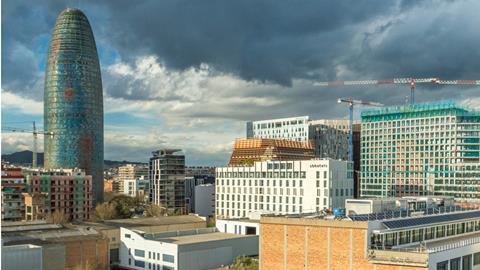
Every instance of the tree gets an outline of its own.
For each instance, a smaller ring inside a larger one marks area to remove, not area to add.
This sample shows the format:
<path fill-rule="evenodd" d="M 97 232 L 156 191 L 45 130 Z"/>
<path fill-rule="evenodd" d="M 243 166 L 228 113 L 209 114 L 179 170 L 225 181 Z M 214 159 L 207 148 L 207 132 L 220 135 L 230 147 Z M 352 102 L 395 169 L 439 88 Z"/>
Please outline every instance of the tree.
<path fill-rule="evenodd" d="M 114 219 L 117 215 L 115 205 L 111 203 L 107 202 L 103 203 L 96 206 L 95 211 L 95 215 L 97 219 L 103 221 L 103 220 L 107 220 Z"/>
<path fill-rule="evenodd" d="M 148 206 L 145 211 L 147 217 L 157 217 L 164 216 L 166 212 L 164 207 L 161 206 L 156 204 L 152 204 Z"/>
<path fill-rule="evenodd" d="M 216 225 L 216 221 L 215 217 L 207 217 L 207 227 L 215 227 Z"/>
<path fill-rule="evenodd" d="M 135 207 L 135 203 L 133 198 L 129 196 L 125 195 L 119 195 L 111 199 L 110 203 L 114 205 L 116 210 L 116 218 L 129 218 L 131 217 Z"/>
<path fill-rule="evenodd" d="M 238 256 L 240 257 L 236 257 L 232 266 L 232 269 L 237 270 L 257 270 L 259 269 L 258 260 L 254 259 L 250 257 L 244 256 Z"/>
<path fill-rule="evenodd" d="M 48 223 L 59 224 L 63 224 L 61 225 L 68 223 L 70 220 L 69 216 L 63 212 L 58 210 L 59 211 L 55 211 L 48 216 L 47 221 Z"/>

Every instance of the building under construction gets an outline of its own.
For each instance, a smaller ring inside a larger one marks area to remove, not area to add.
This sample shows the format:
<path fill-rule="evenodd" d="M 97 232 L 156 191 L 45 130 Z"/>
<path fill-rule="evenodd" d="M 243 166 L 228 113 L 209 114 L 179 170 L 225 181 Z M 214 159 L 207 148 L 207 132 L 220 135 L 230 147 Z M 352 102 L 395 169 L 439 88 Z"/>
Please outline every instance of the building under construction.
<path fill-rule="evenodd" d="M 297 141 L 274 139 L 251 138 L 249 139 L 235 139 L 234 146 L 229 165 L 230 166 L 239 166 L 252 165 L 255 161 L 276 160 L 306 160 L 314 158 L 314 147 L 311 141 Z"/>
<path fill-rule="evenodd" d="M 458 200 L 466 200 L 471 202 L 480 200 L 480 111 L 467 108 L 451 102 L 428 103 L 386 108 L 362 112 L 361 145 L 361 196 L 387 197 L 438 195 L 454 196 Z"/>

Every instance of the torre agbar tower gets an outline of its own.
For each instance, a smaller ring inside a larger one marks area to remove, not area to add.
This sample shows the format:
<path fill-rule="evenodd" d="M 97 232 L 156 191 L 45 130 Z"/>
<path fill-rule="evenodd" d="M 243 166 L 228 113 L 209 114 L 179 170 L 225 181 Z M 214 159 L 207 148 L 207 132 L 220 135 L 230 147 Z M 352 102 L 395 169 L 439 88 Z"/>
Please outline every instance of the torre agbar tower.
<path fill-rule="evenodd" d="M 84 13 L 78 9 L 66 8 L 57 18 L 52 35 L 48 53 L 48 60 L 45 77 L 44 98 L 44 129 L 53 132 L 53 136 L 45 136 L 44 146 L 45 150 L 45 168 L 78 168 L 85 169 L 86 173 L 92 176 L 94 202 L 101 202 L 103 198 L 103 160 L 104 156 L 103 133 L 103 103 L 101 74 L 94 37 L 88 20 Z"/>

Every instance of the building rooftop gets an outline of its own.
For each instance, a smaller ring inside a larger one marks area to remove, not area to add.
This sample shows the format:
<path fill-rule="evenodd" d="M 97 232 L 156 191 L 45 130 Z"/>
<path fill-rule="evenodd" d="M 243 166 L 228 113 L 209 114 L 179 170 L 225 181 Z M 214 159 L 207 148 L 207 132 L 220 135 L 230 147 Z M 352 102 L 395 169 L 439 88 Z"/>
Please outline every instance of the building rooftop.
<path fill-rule="evenodd" d="M 75 225 L 86 226 L 90 226 L 94 227 L 99 230 L 106 229 L 110 229 L 123 227 L 125 228 L 140 227 L 153 226 L 170 225 L 190 223 L 205 223 L 206 221 L 198 216 L 190 215 L 184 215 L 180 216 L 173 216 L 155 217 L 141 218 L 119 219 L 109 220 L 101 222 L 89 222 L 87 221 L 83 222 L 75 223 Z"/>
<path fill-rule="evenodd" d="M 391 220 L 383 221 L 383 224 L 389 229 L 394 229 L 414 227 L 418 227 L 424 225 L 431 225 L 436 224 L 449 223 L 462 220 L 466 221 L 480 219 L 480 210 L 475 211 L 466 211 L 460 212 L 446 213 L 434 215 L 429 215 L 417 217 L 399 218 Z"/>
<path fill-rule="evenodd" d="M 146 239 L 151 240 L 162 242 L 175 244 L 180 245 L 191 244 L 204 242 L 217 241 L 229 239 L 243 238 L 248 237 L 255 237 L 255 235 L 248 236 L 244 235 L 234 234 L 218 232 L 214 226 L 209 228 L 205 228 L 190 230 L 174 231 L 158 233 L 152 233 L 146 234 L 142 232 L 139 232 Z"/>

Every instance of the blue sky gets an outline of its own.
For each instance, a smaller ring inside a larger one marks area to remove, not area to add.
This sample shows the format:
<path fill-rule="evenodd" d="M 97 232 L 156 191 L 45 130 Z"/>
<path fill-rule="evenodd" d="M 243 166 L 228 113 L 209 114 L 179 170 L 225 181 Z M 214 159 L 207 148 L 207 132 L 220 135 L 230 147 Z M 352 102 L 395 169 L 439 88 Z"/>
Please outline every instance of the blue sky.
<path fill-rule="evenodd" d="M 105 118 L 105 159 L 146 161 L 154 150 L 163 147 L 184 148 L 188 165 L 226 165 L 234 139 L 245 136 L 245 121 L 304 115 L 314 118 L 346 118 L 346 108 L 336 103 L 338 97 L 350 97 L 395 105 L 404 103 L 410 89 L 401 86 L 320 88 L 314 86 L 314 81 L 380 79 L 407 77 L 440 77 L 446 79 L 479 79 L 480 59 L 478 26 L 480 22 L 480 2 L 474 0 L 456 1 L 427 0 L 423 1 L 396 0 L 392 1 L 375 0 L 361 3 L 357 1 L 220 1 L 65 1 L 51 0 L 43 1 L 5 0 L 2 4 L 2 125 L 28 127 L 29 123 L 11 123 L 35 120 L 40 127 L 43 122 L 43 86 L 45 63 L 51 30 L 59 13 L 66 7 L 79 7 L 89 18 L 95 36 L 102 70 Z M 417 86 L 416 98 L 419 102 L 452 99 L 479 109 L 480 89 L 471 87 L 431 87 Z M 2 133 L 2 153 L 31 149 L 32 139 L 28 134 L 14 134 Z"/>

